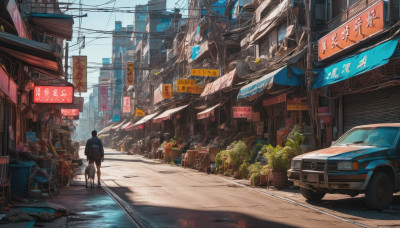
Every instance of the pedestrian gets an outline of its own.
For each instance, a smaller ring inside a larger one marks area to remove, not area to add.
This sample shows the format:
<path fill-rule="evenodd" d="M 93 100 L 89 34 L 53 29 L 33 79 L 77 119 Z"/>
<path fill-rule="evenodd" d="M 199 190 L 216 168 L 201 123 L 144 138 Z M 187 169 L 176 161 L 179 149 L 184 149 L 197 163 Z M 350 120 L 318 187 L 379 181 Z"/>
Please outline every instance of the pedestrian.
<path fill-rule="evenodd" d="M 101 185 L 100 180 L 101 171 L 100 170 L 101 164 L 104 160 L 104 151 L 103 147 L 102 142 L 97 136 L 97 131 L 93 130 L 91 134 L 92 134 L 92 138 L 88 139 L 85 148 L 85 154 L 89 163 L 95 163 L 96 165 L 97 171 L 98 183 L 99 187 Z"/>

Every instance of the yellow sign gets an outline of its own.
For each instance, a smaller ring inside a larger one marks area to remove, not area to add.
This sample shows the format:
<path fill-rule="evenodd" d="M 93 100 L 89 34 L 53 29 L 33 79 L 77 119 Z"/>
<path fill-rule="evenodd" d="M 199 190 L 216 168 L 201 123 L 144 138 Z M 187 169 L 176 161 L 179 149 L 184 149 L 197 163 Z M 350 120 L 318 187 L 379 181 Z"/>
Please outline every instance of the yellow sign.
<path fill-rule="evenodd" d="M 215 69 L 191 69 L 191 76 L 203 76 L 218 77 L 220 73 L 219 70 Z"/>
<path fill-rule="evenodd" d="M 136 112 L 136 116 L 145 116 L 145 114 L 143 110 L 139 109 L 137 109 Z"/>
<path fill-rule="evenodd" d="M 127 63 L 126 76 L 126 84 L 129 85 L 134 85 L 134 64 L 133 62 L 129 62 Z"/>
<path fill-rule="evenodd" d="M 205 87 L 205 85 L 195 85 L 197 86 L 189 87 L 188 90 L 189 88 L 188 93 L 195 94 L 201 94 L 203 91 Z"/>
<path fill-rule="evenodd" d="M 190 91 L 192 87 L 196 87 L 196 80 L 180 79 L 178 79 L 177 82 L 177 92 L 180 93 L 190 93 Z"/>
<path fill-rule="evenodd" d="M 74 88 L 75 86 L 74 92 L 87 92 L 87 56 L 73 56 L 73 82 Z"/>
<path fill-rule="evenodd" d="M 171 98 L 172 98 L 172 84 L 162 84 L 162 98 L 166 99 Z"/>

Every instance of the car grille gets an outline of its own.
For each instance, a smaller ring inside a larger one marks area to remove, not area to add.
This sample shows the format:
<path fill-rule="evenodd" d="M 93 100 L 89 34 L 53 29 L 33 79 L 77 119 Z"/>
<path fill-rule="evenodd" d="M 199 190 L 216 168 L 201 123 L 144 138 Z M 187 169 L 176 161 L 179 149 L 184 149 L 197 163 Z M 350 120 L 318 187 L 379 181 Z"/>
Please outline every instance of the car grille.
<path fill-rule="evenodd" d="M 303 161 L 303 170 L 324 171 L 325 169 L 325 161 Z M 328 165 L 328 171 L 336 171 L 337 169 L 337 163 L 335 162 L 329 162 Z"/>

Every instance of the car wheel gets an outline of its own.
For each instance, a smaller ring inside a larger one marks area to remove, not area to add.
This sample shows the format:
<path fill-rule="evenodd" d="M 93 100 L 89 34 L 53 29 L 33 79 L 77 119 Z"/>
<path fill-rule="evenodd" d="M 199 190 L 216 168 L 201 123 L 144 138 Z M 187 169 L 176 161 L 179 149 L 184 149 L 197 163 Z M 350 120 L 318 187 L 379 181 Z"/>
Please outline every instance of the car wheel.
<path fill-rule="evenodd" d="M 372 176 L 372 177 L 366 189 L 365 194 L 365 202 L 367 207 L 373 209 L 381 210 L 387 208 L 391 205 L 393 197 L 393 190 L 391 181 L 389 177 L 384 173 L 377 173 Z"/>
<path fill-rule="evenodd" d="M 315 201 L 319 201 L 324 197 L 326 193 L 321 191 L 315 191 L 301 187 L 300 186 L 300 191 L 304 198 L 305 198 L 310 201 L 315 202 Z"/>

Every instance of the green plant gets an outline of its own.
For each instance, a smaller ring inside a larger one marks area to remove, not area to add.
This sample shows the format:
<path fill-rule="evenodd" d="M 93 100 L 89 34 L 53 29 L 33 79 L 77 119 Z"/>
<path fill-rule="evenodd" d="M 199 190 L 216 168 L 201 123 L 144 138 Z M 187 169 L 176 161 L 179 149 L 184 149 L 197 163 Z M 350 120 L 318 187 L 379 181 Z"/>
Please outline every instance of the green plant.
<path fill-rule="evenodd" d="M 220 167 L 223 165 L 223 161 L 226 161 L 229 155 L 229 151 L 227 150 L 222 150 L 218 153 L 217 154 L 215 160 L 216 169 L 216 173 L 218 173 L 220 171 Z"/>
<path fill-rule="evenodd" d="M 172 161 L 171 160 L 170 165 L 175 165 L 175 163 L 176 162 Z"/>
<path fill-rule="evenodd" d="M 233 147 L 231 151 L 230 149 L 228 160 L 227 160 L 230 165 L 232 165 L 234 170 L 237 170 L 239 167 L 243 162 L 243 161 L 247 161 L 250 159 L 250 155 L 249 155 L 247 146 L 246 145 L 243 141 L 240 140 L 231 144 L 233 144 Z"/>
<path fill-rule="evenodd" d="M 287 139 L 285 146 L 285 150 L 287 154 L 288 159 L 290 160 L 294 157 L 299 155 L 302 154 L 301 144 L 304 142 L 305 138 L 305 136 L 300 133 L 300 127 L 296 125 L 292 130 L 288 136 Z"/>
<path fill-rule="evenodd" d="M 250 165 L 248 162 L 244 161 L 243 162 L 239 167 L 239 170 L 238 170 L 240 174 L 240 177 L 244 179 L 247 179 L 249 175 L 249 171 L 248 169 Z"/>
<path fill-rule="evenodd" d="M 250 175 L 250 179 L 252 180 L 252 183 L 255 187 L 255 185 L 259 185 L 260 178 L 261 172 L 263 168 L 264 167 L 260 164 L 262 163 L 257 162 L 252 164 L 248 167 L 248 171 Z"/>
<path fill-rule="evenodd" d="M 263 155 L 268 159 L 268 163 L 272 170 L 277 171 L 287 171 L 290 165 L 290 161 L 288 159 L 287 152 L 283 149 L 285 148 L 278 145 L 277 147 L 273 147 L 272 145 L 269 145 L 267 149 L 267 153 Z"/>

